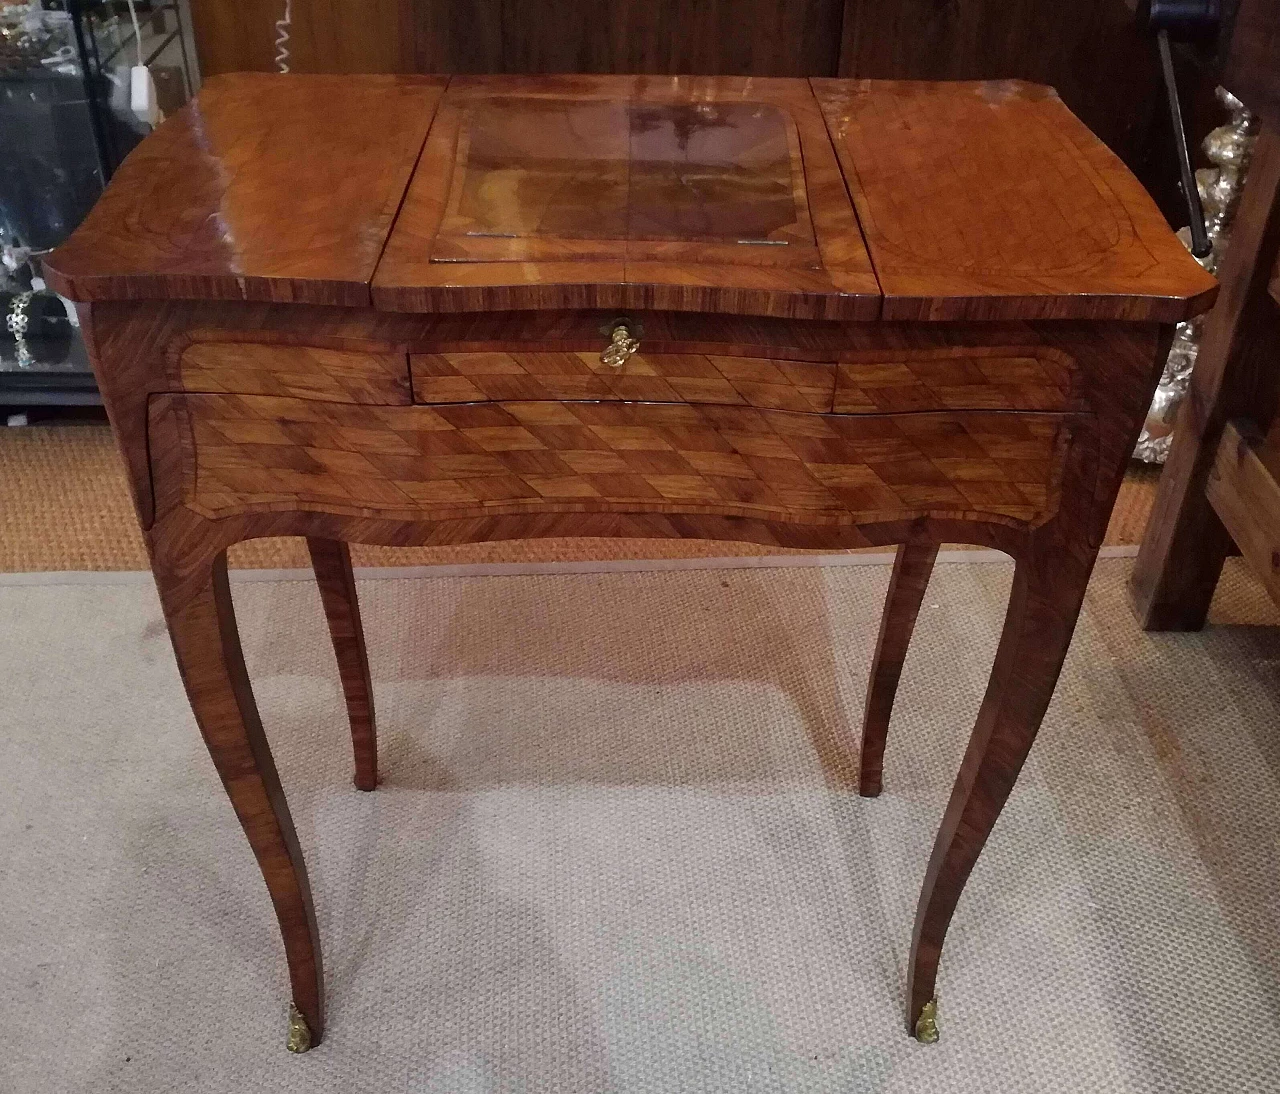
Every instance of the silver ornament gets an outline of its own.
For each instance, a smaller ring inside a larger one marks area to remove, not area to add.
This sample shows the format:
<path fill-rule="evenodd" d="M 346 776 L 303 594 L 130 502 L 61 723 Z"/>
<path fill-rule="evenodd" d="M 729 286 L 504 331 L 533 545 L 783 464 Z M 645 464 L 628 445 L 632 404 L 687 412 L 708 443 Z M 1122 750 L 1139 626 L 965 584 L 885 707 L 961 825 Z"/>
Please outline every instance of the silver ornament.
<path fill-rule="evenodd" d="M 1209 255 L 1197 261 L 1211 273 L 1215 273 L 1229 240 L 1231 225 L 1243 186 L 1259 123 L 1235 96 L 1220 87 L 1216 90 L 1216 99 L 1231 115 L 1230 120 L 1212 131 L 1202 144 L 1203 151 L 1214 166 L 1196 170 L 1196 183 L 1204 207 L 1207 232 L 1212 245 Z M 1136 458 L 1153 463 L 1163 463 L 1167 457 L 1178 410 L 1186 393 L 1198 350 L 1202 322 L 1197 318 L 1177 326 L 1174 339 L 1134 454 Z M 1183 228 L 1176 234 L 1190 250 L 1190 229 Z"/>

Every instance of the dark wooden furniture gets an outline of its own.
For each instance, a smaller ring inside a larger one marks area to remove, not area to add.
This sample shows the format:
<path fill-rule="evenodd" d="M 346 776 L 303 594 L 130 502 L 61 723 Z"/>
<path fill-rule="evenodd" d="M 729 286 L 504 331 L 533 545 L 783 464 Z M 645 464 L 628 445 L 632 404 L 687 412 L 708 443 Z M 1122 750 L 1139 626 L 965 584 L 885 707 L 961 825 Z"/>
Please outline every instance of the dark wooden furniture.
<path fill-rule="evenodd" d="M 281 923 L 296 1009 L 294 1048 L 323 1032 L 320 953 L 304 865 L 241 659 L 224 567 L 226 546 L 252 536 L 308 537 L 350 709 L 359 787 L 377 782 L 372 697 L 346 543 L 433 544 L 554 535 L 709 538 L 822 549 L 906 543 L 895 572 L 868 700 L 862 792 L 877 793 L 888 712 L 937 543 L 949 540 L 1002 549 L 1018 564 L 993 674 L 924 879 L 910 963 L 908 1027 L 932 1039 L 934 981 L 944 935 L 962 889 L 1027 754 L 1055 685 L 1107 519 L 1170 338 L 1170 325 L 1211 303 L 1216 285 L 1185 253 L 1130 173 L 1044 88 L 1018 83 L 940 85 L 724 78 L 348 78 L 244 76 L 212 79 L 193 105 L 161 126 L 127 162 L 90 218 L 47 263 L 48 279 L 77 302 L 129 476 L 182 675 L 204 738 L 260 864 Z"/>
<path fill-rule="evenodd" d="M 1228 246 L 1218 271 L 1225 291 L 1205 322 L 1196 366 L 1175 426 L 1174 439 L 1131 581 L 1132 600 L 1141 624 L 1148 630 L 1196 630 L 1203 626 L 1226 557 L 1235 545 L 1280 602 L 1280 439 L 1276 405 L 1280 395 L 1280 375 L 1275 348 L 1280 338 L 1280 116 L 1280 4 L 1275 0 L 1243 0 L 1237 16 L 1223 82 L 1260 116 L 1262 123 Z"/>

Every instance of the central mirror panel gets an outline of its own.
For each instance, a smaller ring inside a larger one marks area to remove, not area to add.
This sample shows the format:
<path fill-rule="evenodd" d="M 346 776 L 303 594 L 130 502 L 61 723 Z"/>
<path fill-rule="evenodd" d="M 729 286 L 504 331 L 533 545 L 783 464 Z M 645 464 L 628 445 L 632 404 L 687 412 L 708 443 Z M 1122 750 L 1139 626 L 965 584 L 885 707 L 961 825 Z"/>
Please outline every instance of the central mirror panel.
<path fill-rule="evenodd" d="M 460 130 L 448 200 L 433 252 L 434 261 L 519 260 L 528 257 L 530 241 L 543 241 L 566 257 L 653 257 L 662 252 L 644 244 L 713 243 L 743 248 L 743 260 L 755 264 L 806 264 L 814 260 L 816 244 L 808 209 L 799 140 L 792 119 L 778 106 L 755 102 L 695 102 L 667 103 L 512 98 L 486 101 L 469 110 Z"/>

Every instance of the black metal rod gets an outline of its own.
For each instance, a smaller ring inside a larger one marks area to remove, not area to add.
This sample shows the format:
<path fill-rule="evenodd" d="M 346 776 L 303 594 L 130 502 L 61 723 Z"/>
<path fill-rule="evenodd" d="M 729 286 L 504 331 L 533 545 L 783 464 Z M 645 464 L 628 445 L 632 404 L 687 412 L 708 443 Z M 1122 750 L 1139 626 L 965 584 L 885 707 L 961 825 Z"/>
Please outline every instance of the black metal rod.
<path fill-rule="evenodd" d="M 178 38 L 181 51 L 185 98 L 191 98 L 194 94 L 194 90 L 186 44 L 186 33 L 182 17 L 181 4 L 175 2 L 172 6 L 177 26 Z"/>
<path fill-rule="evenodd" d="M 99 48 L 98 33 L 93 24 L 96 16 L 89 12 L 88 43 L 94 59 L 93 71 L 97 80 L 106 78 Z M 110 168 L 113 173 L 122 160 L 116 124 L 106 125 L 105 131 L 110 149 L 109 156 Z M 96 0 L 96 7 L 102 7 L 102 0 Z M 108 105 L 106 116 L 110 119 L 111 113 Z M 94 104 L 98 107 L 98 101 L 95 97 Z"/>
<path fill-rule="evenodd" d="M 174 0 L 170 2 L 158 5 L 151 9 L 152 14 L 159 12 L 172 11 L 175 16 L 175 29 L 167 33 L 144 59 L 144 64 L 150 66 L 169 46 L 175 39 L 178 41 L 182 59 L 182 72 L 185 98 L 190 98 L 193 93 L 193 87 L 180 4 Z M 105 58 L 100 59 L 99 68 L 110 63 L 127 47 L 133 42 L 136 36 L 131 29 L 127 29 L 125 35 Z"/>
<path fill-rule="evenodd" d="M 101 65 L 105 66 L 111 62 L 121 53 L 135 42 L 136 36 L 129 30 L 126 37 L 122 38 L 108 54 L 101 59 Z M 144 64 L 150 64 L 155 58 L 178 35 L 179 29 L 172 30 L 164 37 L 159 46 L 155 47 L 150 55 L 144 59 Z"/>
<path fill-rule="evenodd" d="M 150 54 L 145 57 L 144 64 L 149 66 L 165 51 L 178 35 L 178 31 L 174 30 L 161 40 L 155 47 Z"/>
<path fill-rule="evenodd" d="M 1212 246 L 1207 234 L 1202 205 L 1192 165 L 1175 76 L 1168 30 L 1160 29 L 1157 37 L 1174 138 L 1179 164 L 1182 188 L 1188 205 L 1190 230 L 1192 238 L 1192 254 L 1198 258 L 1203 258 L 1211 252 Z"/>
<path fill-rule="evenodd" d="M 106 150 L 107 139 L 106 130 L 95 91 L 83 24 L 80 0 L 70 0 L 68 7 L 80 62 L 82 82 L 94 137 L 94 144 L 104 188 L 112 173 Z"/>

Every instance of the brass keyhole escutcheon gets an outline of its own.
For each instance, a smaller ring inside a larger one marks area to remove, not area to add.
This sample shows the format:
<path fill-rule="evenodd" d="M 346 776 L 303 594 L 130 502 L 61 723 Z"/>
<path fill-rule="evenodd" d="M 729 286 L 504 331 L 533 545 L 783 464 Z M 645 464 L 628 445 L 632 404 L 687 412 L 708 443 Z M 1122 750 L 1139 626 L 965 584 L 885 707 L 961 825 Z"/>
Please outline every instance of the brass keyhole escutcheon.
<path fill-rule="evenodd" d="M 600 353 L 600 360 L 603 365 L 616 369 L 621 369 L 626 362 L 639 348 L 640 344 L 638 339 L 632 337 L 628 326 L 623 323 L 619 323 L 612 328 L 610 344 Z"/>

